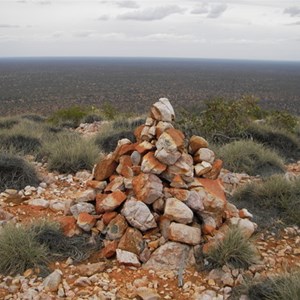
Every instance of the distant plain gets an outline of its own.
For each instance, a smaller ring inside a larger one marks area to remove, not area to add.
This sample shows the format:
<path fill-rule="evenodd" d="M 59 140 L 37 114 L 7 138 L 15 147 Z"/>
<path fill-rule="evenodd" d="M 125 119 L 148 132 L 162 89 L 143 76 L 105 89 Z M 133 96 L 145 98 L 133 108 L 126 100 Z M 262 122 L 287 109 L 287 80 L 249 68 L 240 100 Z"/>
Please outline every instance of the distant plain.
<path fill-rule="evenodd" d="M 32 112 L 46 115 L 59 108 L 75 105 L 85 105 L 99 107 L 104 103 L 109 102 L 121 111 L 126 112 L 142 113 L 146 112 L 151 104 L 161 97 L 168 97 L 177 111 L 181 108 L 191 109 L 202 108 L 205 100 L 217 98 L 232 99 L 238 99 L 244 95 L 253 95 L 259 99 L 261 107 L 270 109 L 285 110 L 300 115 L 300 62 L 241 61 L 227 60 L 143 58 L 0 58 L 0 114 L 4 116 Z"/>

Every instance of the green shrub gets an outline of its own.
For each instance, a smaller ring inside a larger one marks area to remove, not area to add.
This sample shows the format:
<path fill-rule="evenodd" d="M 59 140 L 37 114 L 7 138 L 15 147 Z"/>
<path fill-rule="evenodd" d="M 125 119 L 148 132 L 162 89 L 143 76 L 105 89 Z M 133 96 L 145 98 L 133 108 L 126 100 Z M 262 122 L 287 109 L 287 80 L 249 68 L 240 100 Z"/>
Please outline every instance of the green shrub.
<path fill-rule="evenodd" d="M 0 152 L 0 191 L 6 190 L 4 189 L 9 188 L 13 188 L 18 190 L 22 189 L 26 186 L 29 185 L 33 186 L 37 186 L 39 182 L 39 179 L 35 170 L 33 166 L 20 157 L 8 153 Z"/>
<path fill-rule="evenodd" d="M 254 141 L 261 143 L 275 150 L 286 159 L 300 159 L 300 145 L 299 138 L 295 135 L 282 129 L 277 129 L 266 125 L 256 124 L 251 124 L 247 129 L 247 133 L 252 137 Z"/>
<path fill-rule="evenodd" d="M 275 173 L 282 173 L 284 170 L 284 165 L 282 159 L 278 156 L 276 152 L 266 148 L 262 145 L 254 142 L 250 140 L 241 140 L 225 145 L 219 149 L 219 153 L 220 158 L 224 161 L 224 167 L 234 172 L 242 173 L 244 172 L 250 175 L 254 175 L 269 176 Z"/>
<path fill-rule="evenodd" d="M 266 119 L 267 123 L 271 126 L 276 128 L 286 130 L 290 132 L 294 132 L 298 122 L 297 117 L 285 111 L 273 111 L 269 113 Z"/>
<path fill-rule="evenodd" d="M 229 138 L 239 137 L 244 133 L 249 121 L 256 117 L 260 114 L 261 110 L 257 104 L 257 100 L 252 97 L 243 97 L 242 99 L 234 101 L 226 101 L 222 99 L 216 99 L 211 101 L 207 101 L 206 104 L 207 108 L 201 115 L 202 129 L 205 136 L 207 135 L 212 137 L 213 140 L 219 137 L 226 136 Z"/>
<path fill-rule="evenodd" d="M 68 127 L 72 127 L 74 128 L 79 126 L 82 119 L 88 115 L 88 110 L 83 108 L 79 106 L 71 106 L 71 107 L 63 109 L 58 110 L 52 114 L 48 120 L 49 121 L 55 125 L 59 125 Z"/>
<path fill-rule="evenodd" d="M 36 241 L 33 233 L 27 228 L 23 226 L 17 227 L 11 224 L 9 224 L 1 229 L 0 234 L 0 273 L 7 275 L 13 275 L 21 273 L 30 268 L 36 268 L 45 269 L 48 262 L 47 255 L 48 257 L 47 249 Z"/>
<path fill-rule="evenodd" d="M 98 122 L 102 121 L 103 118 L 100 115 L 96 114 L 88 114 L 80 121 L 83 123 L 91 123 Z"/>
<path fill-rule="evenodd" d="M 133 142 L 135 141 L 135 137 L 132 131 L 123 131 L 119 132 L 111 131 L 104 134 L 100 133 L 95 137 L 94 142 L 100 149 L 106 153 L 109 153 L 115 150 L 116 147 L 119 140 L 126 138 Z"/>
<path fill-rule="evenodd" d="M 46 118 L 42 116 L 35 114 L 29 114 L 25 115 L 22 115 L 21 118 L 27 120 L 38 123 L 41 123 L 45 122 Z"/>
<path fill-rule="evenodd" d="M 266 278 L 260 281 L 250 280 L 244 284 L 234 288 L 231 297 L 232 300 L 239 300 L 241 295 L 247 295 L 249 300 L 291 300 L 300 299 L 300 270 L 275 276 L 271 278 Z"/>
<path fill-rule="evenodd" d="M 52 171 L 55 170 L 62 173 L 74 173 L 80 170 L 86 169 L 91 170 L 99 154 L 99 151 L 95 144 L 83 138 L 77 134 L 73 133 L 66 132 L 62 132 L 55 135 L 44 143 L 42 151 L 43 151 L 44 155 L 48 157 L 47 161 L 48 165 L 48 169 Z"/>
<path fill-rule="evenodd" d="M 222 266 L 227 265 L 231 266 L 235 268 L 247 268 L 258 261 L 257 252 L 251 241 L 245 237 L 244 233 L 237 227 L 230 227 L 226 233 L 224 239 L 220 241 L 210 250 L 206 256 L 207 261 L 208 260 L 210 268 L 222 268 Z"/>
<path fill-rule="evenodd" d="M 118 113 L 118 111 L 114 105 L 107 101 L 103 103 L 101 107 L 101 112 L 103 115 L 105 119 L 109 120 L 113 120 L 117 117 Z"/>
<path fill-rule="evenodd" d="M 0 118 L 0 130 L 3 129 L 10 129 L 15 125 L 19 123 L 19 121 L 15 118 Z"/>
<path fill-rule="evenodd" d="M 115 129 L 125 131 L 133 131 L 139 126 L 144 124 L 145 123 L 145 119 L 141 118 L 137 118 L 139 119 L 121 119 L 114 121 L 112 125 L 114 130 Z"/>
<path fill-rule="evenodd" d="M 47 250 L 49 254 L 49 258 L 52 260 L 58 260 L 65 259 L 70 257 L 77 262 L 84 260 L 88 258 L 92 252 L 99 250 L 102 246 L 102 241 L 99 236 L 92 244 L 90 241 L 90 235 L 84 235 L 69 237 L 65 236 L 62 231 L 59 224 L 54 222 L 51 222 L 47 220 L 41 220 L 41 221 L 31 224 L 30 230 L 34 233 L 35 239 L 39 244 L 43 245 Z"/>
<path fill-rule="evenodd" d="M 0 134 L 0 147 L 7 150 L 12 148 L 16 150 L 14 151 L 17 153 L 29 154 L 33 154 L 37 152 L 41 146 L 41 141 L 37 138 L 31 136 L 27 134 L 17 134 L 10 133 L 8 134 Z"/>
<path fill-rule="evenodd" d="M 255 221 L 263 226 L 272 224 L 278 219 L 279 219 L 286 224 L 300 226 L 300 177 L 293 181 L 289 181 L 284 176 L 275 175 L 261 182 L 257 183 L 254 182 L 247 184 L 237 189 L 233 196 L 233 201 L 238 205 L 248 208 L 256 217 Z"/>

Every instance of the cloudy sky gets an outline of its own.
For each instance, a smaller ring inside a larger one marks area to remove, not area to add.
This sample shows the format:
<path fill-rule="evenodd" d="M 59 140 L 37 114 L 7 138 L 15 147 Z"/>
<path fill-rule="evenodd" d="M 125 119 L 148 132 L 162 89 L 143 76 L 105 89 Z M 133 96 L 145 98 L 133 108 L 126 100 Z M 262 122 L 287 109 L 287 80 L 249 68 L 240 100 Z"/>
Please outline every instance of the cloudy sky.
<path fill-rule="evenodd" d="M 300 61 L 300 0 L 211 0 L 204 1 L 198 0 L 87 0 L 0 0 L 0 56 L 135 56 L 158 57 L 181 57 L 247 59 L 292 60 Z"/>

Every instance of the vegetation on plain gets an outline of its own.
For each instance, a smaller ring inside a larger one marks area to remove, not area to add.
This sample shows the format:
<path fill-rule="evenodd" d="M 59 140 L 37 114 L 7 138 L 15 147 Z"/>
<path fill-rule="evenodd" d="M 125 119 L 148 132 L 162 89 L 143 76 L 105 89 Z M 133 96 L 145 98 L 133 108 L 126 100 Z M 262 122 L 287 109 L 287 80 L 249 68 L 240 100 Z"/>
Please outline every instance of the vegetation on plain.
<path fill-rule="evenodd" d="M 216 244 L 209 251 L 205 257 L 209 264 L 209 268 L 222 268 L 225 264 L 234 268 L 248 268 L 249 266 L 258 262 L 258 254 L 253 244 L 237 226 L 231 226 L 228 230 L 222 240 L 216 242 Z"/>
<path fill-rule="evenodd" d="M 287 225 L 296 225 L 300 226 L 300 181 L 299 176 L 293 180 L 290 180 L 283 176 L 275 175 L 260 182 L 255 182 L 249 183 L 237 189 L 232 198 L 233 202 L 247 208 L 260 218 L 256 221 L 262 225 L 266 222 L 269 226 L 273 220 L 279 220 Z"/>

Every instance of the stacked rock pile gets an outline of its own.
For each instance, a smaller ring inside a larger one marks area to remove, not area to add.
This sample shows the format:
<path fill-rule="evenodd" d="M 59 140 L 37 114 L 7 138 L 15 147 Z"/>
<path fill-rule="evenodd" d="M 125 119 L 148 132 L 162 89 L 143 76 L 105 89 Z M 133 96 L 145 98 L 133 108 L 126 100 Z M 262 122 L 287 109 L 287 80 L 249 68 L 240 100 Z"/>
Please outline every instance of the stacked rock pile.
<path fill-rule="evenodd" d="M 93 173 L 93 180 L 86 181 L 88 188 L 70 209 L 77 221 L 77 225 L 85 231 L 101 232 L 105 239 L 101 255 L 105 257 L 116 255 L 118 262 L 129 265 L 140 266 L 143 262 L 145 267 L 156 269 L 164 268 L 173 269 L 177 268 L 182 258 L 190 264 L 194 263 L 193 252 L 197 248 L 206 251 L 216 240 L 222 238 L 229 224 L 237 224 L 249 237 L 254 231 L 256 225 L 248 219 L 252 216 L 245 210 L 240 211 L 233 205 L 227 202 L 221 183 L 218 177 L 222 167 L 222 161 L 215 158 L 215 153 L 208 148 L 208 142 L 202 137 L 194 136 L 187 142 L 183 133 L 172 126 L 175 116 L 174 111 L 168 99 L 162 98 L 152 106 L 150 114 L 144 125 L 139 126 L 135 131 L 136 143 L 126 139 L 120 140 L 114 152 L 110 153 L 95 166 Z"/>

